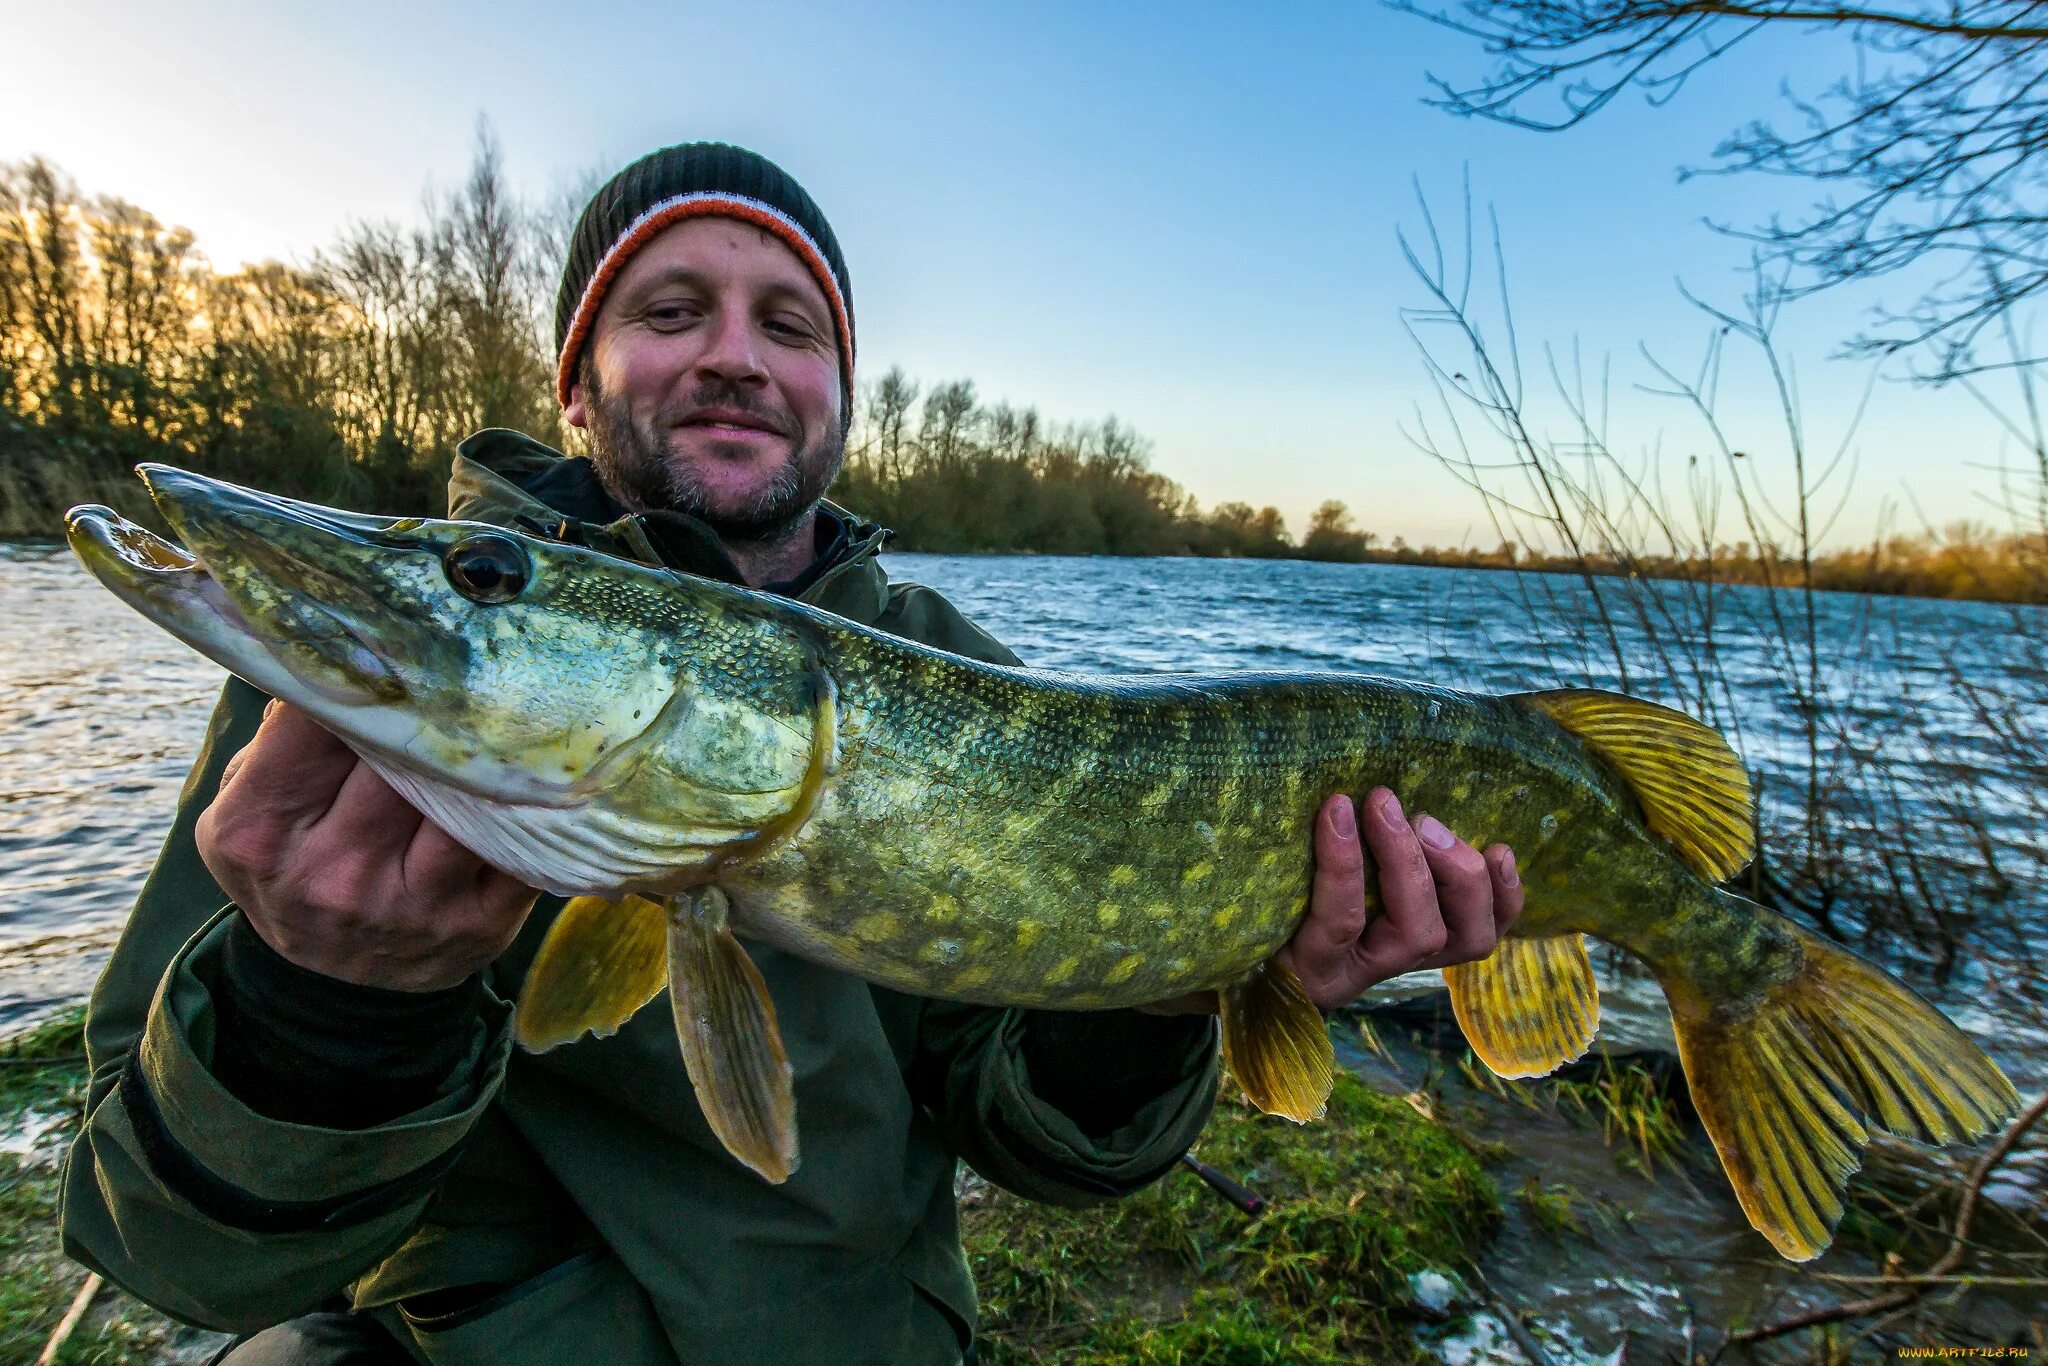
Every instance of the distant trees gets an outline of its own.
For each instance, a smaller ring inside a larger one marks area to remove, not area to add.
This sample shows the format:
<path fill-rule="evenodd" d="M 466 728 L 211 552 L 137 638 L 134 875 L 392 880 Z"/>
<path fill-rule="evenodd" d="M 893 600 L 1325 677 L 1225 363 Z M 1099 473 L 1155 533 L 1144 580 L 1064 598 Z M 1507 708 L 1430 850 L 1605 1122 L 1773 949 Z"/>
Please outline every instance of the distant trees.
<path fill-rule="evenodd" d="M 1279 510 L 1225 502 L 1206 515 L 1178 483 L 1150 469 L 1150 442 L 1112 416 L 1100 423 L 1054 427 L 1033 408 L 982 404 L 971 380 L 951 380 L 928 389 L 895 367 L 860 388 L 847 465 L 833 496 L 898 530 L 902 548 L 942 552 L 1016 551 L 1071 554 L 1287 556 L 1297 553 Z"/>
<path fill-rule="evenodd" d="M 1885 312 L 1852 345 L 1871 354 L 1912 351 L 1921 359 L 1920 378 L 1938 382 L 2009 364 L 2011 312 L 2048 290 L 2048 186 L 2038 154 L 2048 142 L 2048 5 L 2038 0 L 1903 0 L 1897 5 L 1763 0 L 1394 0 L 1395 4 L 1479 40 L 1493 66 L 1475 81 L 1433 80 L 1445 109 L 1550 131 L 1575 126 L 1633 86 L 1658 103 L 1673 98 L 1693 72 L 1759 34 L 1824 29 L 1849 36 L 1846 57 L 1822 89 L 1788 95 L 1788 124 L 1752 117 L 1715 148 L 1716 171 L 1745 170 L 1810 181 L 1820 197 L 1809 211 L 1737 230 L 1787 266 L 1792 294 L 1902 271 L 1918 296 L 1910 305 Z"/>
<path fill-rule="evenodd" d="M 355 223 L 303 266 L 272 262 L 216 273 L 186 233 L 113 196 L 88 197 L 46 161 L 0 166 L 0 535 L 55 534 L 66 506 L 93 500 L 149 515 L 131 465 L 146 458 L 180 463 L 279 492 L 367 510 L 413 513 L 438 509 L 453 446 L 482 426 L 511 426 L 560 445 L 568 437 L 552 395 L 551 297 L 576 195 L 532 210 L 509 191 L 496 139 L 480 126 L 469 175 L 456 191 L 427 198 L 421 223 Z M 923 387 L 894 368 L 857 394 L 848 468 L 836 495 L 899 529 L 907 546 L 937 550 L 1281 556 L 1297 553 L 1279 510 L 1227 503 L 1206 515 L 1177 483 L 1149 468 L 1150 443 L 1118 420 L 1054 428 L 1035 409 L 984 403 L 968 378 Z"/>
<path fill-rule="evenodd" d="M 555 441 L 562 433 L 549 382 L 551 260 L 545 259 L 531 215 L 509 193 L 495 140 L 481 127 L 469 177 L 456 192 L 430 200 L 422 224 L 355 224 L 303 267 L 268 262 L 229 274 L 215 273 L 187 233 L 114 196 L 89 197 L 46 161 L 0 167 L 0 534 L 55 533 L 63 506 L 88 498 L 138 510 L 139 487 L 126 471 L 140 459 L 175 460 L 278 491 L 366 508 L 414 512 L 438 507 L 452 445 L 481 425 L 511 425 Z"/>
<path fill-rule="evenodd" d="M 407 515 L 439 510 L 452 447 L 480 426 L 509 425 L 560 445 L 569 439 L 551 395 L 551 302 L 567 200 L 536 214 L 509 194 L 496 142 L 481 128 L 469 175 L 457 191 L 428 199 L 420 224 L 356 223 L 303 265 L 268 262 L 218 274 L 187 233 L 114 196 L 88 197 L 48 162 L 0 165 L 0 535 L 56 535 L 65 507 L 92 500 L 149 516 L 132 464 L 166 459 L 271 490 L 353 508 Z M 1782 582 L 1778 558 L 1719 546 L 1702 561 L 1646 556 L 1580 563 L 1536 554 L 1507 540 L 1492 550 L 1382 545 L 1334 498 L 1315 509 L 1298 544 L 1278 509 L 1229 500 L 1205 511 L 1177 482 L 1151 468 L 1151 443 L 1118 419 L 1055 425 L 1033 408 L 984 401 L 969 378 L 925 386 L 895 367 L 860 386 L 837 499 L 899 530 L 901 548 L 933 551 L 1258 557 L 1688 577 L 1706 563 L 1723 582 Z M 2039 600 L 2044 540 L 1975 530 L 1936 537 L 1897 537 L 1813 560 L 1817 586 L 1948 596 Z"/>
<path fill-rule="evenodd" d="M 1364 559 L 1377 538 L 1374 534 L 1356 528 L 1347 506 L 1340 500 L 1323 501 L 1312 515 L 1301 545 L 1302 558 L 1316 560 L 1355 561 Z"/>

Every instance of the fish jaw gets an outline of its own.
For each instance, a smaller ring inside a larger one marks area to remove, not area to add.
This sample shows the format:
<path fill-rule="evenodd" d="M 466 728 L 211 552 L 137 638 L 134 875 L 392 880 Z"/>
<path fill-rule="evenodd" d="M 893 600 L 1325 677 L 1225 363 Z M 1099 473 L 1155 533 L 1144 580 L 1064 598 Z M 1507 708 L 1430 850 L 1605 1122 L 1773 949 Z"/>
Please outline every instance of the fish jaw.
<path fill-rule="evenodd" d="M 565 567 L 543 542 L 468 523 L 365 517 L 270 495 L 165 466 L 142 466 L 141 472 L 162 512 L 190 551 L 145 543 L 138 527 L 107 538 L 130 547 L 120 566 L 131 585 L 139 566 L 192 559 L 212 586 L 196 590 L 221 626 L 184 612 L 188 630 L 165 618 L 162 625 L 258 686 L 305 709 L 365 754 L 492 802 L 571 806 L 587 801 L 598 769 L 615 782 L 622 750 L 651 728 L 678 688 L 659 635 L 558 603 Z M 457 591 L 446 567 L 451 549 L 487 537 L 527 560 L 531 582 L 513 601 L 484 603 Z M 123 598 L 156 620 L 149 596 L 123 591 Z"/>
<path fill-rule="evenodd" d="M 291 702 L 361 750 L 398 755 L 418 745 L 421 726 L 403 705 L 403 691 L 392 672 L 373 651 L 343 634 L 338 624 L 322 627 L 323 635 L 342 656 L 346 668 L 309 673 L 288 663 L 294 644 L 252 622 L 197 557 L 102 506 L 75 507 L 67 516 L 67 542 L 82 565 L 119 599 L 176 638 L 269 695 Z M 298 610 L 302 621 L 318 608 L 305 603 Z"/>
<path fill-rule="evenodd" d="M 268 692 L 322 711 L 321 702 L 341 706 L 370 704 L 393 689 L 393 676 L 376 655 L 358 645 L 351 653 L 349 672 L 334 672 L 310 681 L 288 668 L 275 654 L 280 641 L 251 622 L 197 557 L 100 505 L 74 507 L 67 516 L 67 540 L 76 557 L 102 584 L 133 609 L 196 650 Z"/>

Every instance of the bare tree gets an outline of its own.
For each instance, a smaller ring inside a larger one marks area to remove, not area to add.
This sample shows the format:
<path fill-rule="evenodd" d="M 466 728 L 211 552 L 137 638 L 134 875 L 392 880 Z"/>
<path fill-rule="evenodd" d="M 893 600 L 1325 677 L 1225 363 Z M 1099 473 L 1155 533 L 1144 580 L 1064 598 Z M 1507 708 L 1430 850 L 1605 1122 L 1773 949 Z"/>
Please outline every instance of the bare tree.
<path fill-rule="evenodd" d="M 856 453 L 872 461 L 878 478 L 891 483 L 901 480 L 908 472 L 906 461 L 908 416 L 919 395 L 919 386 L 904 373 L 900 366 L 892 366 L 883 376 L 867 385 L 863 396 L 863 429 Z"/>
<path fill-rule="evenodd" d="M 545 297 L 549 271 L 536 223 L 506 183 L 501 149 L 487 121 L 479 119 L 470 174 L 461 191 L 432 209 L 432 235 L 446 304 L 458 323 L 467 375 L 460 389 L 472 406 L 461 417 L 467 427 L 511 427 L 544 437 L 552 436 L 557 425 L 546 359 L 551 349 L 550 300 Z"/>
<path fill-rule="evenodd" d="M 951 468 L 966 457 L 980 411 L 978 407 L 972 381 L 963 379 L 938 384 L 926 395 L 919 438 L 926 458 L 942 469 Z"/>
<path fill-rule="evenodd" d="M 1824 30 L 1847 35 L 1845 70 L 1823 90 L 1803 97 L 1787 91 L 1791 117 L 1784 128 L 1759 118 L 1732 132 L 1715 150 L 1712 172 L 1752 171 L 1813 182 L 1823 195 L 1806 213 L 1725 229 L 1756 240 L 1772 257 L 1794 267 L 1783 286 L 1790 295 L 1906 271 L 1917 297 L 1902 309 L 1881 308 L 1850 349 L 1871 354 L 1915 353 L 1915 376 L 1936 384 L 2014 360 L 1984 355 L 1983 344 L 2012 310 L 2048 289 L 2048 183 L 2036 154 L 2048 143 L 2048 4 L 2041 0 L 1907 0 L 1895 7 L 1807 0 L 1464 0 L 1457 5 L 1391 0 L 1393 5 L 1480 40 L 1494 64 L 1488 75 L 1468 83 L 1432 78 L 1441 108 L 1544 131 L 1573 127 L 1633 87 L 1658 104 L 1674 98 L 1698 69 L 1765 31 Z"/>

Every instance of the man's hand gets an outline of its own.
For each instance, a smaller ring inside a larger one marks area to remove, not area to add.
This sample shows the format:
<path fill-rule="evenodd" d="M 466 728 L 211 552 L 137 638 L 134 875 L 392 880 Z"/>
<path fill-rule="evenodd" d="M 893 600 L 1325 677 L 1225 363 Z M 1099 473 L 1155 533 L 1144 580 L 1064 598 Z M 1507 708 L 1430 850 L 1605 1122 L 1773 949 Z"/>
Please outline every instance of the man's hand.
<path fill-rule="evenodd" d="M 1367 797 L 1365 818 L 1360 820 L 1349 797 L 1337 793 L 1324 802 L 1315 824 L 1313 874 L 1309 911 L 1291 939 L 1274 955 L 1294 970 L 1314 1004 L 1326 1010 L 1347 1004 L 1372 985 L 1415 970 L 1444 967 L 1487 957 L 1523 906 L 1523 893 L 1511 849 L 1500 843 L 1480 854 L 1427 814 L 1409 821 L 1391 790 L 1376 787 Z M 1138 1008 L 1157 1015 L 1216 1011 L 1215 992 L 1201 992 Z M 1367 925 L 1361 833 L 1378 869 L 1382 915 Z"/>
<path fill-rule="evenodd" d="M 1362 818 L 1346 795 L 1332 795 L 1319 812 L 1314 835 L 1314 874 L 1308 915 L 1277 956 L 1293 968 L 1311 999 L 1324 1010 L 1342 1006 L 1376 983 L 1416 970 L 1445 967 L 1487 957 L 1523 906 L 1523 892 L 1510 848 L 1498 843 L 1479 853 L 1427 814 L 1409 820 L 1391 790 L 1376 787 L 1367 797 Z M 1366 924 L 1363 846 L 1377 867 L 1382 915 Z"/>
<path fill-rule="evenodd" d="M 420 815 L 338 740 L 292 706 L 272 702 L 252 742 L 231 760 L 215 800 L 196 823 L 196 845 L 209 870 L 272 950 L 305 969 L 354 983 L 404 991 L 430 991 L 457 985 L 494 959 L 515 938 L 538 893 L 490 867 Z"/>

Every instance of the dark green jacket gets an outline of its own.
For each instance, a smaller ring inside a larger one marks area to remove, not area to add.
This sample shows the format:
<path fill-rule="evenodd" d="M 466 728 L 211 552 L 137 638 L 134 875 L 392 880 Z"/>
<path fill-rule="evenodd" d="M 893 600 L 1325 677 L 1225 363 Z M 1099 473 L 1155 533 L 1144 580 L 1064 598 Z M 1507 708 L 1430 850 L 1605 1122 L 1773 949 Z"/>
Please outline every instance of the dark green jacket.
<path fill-rule="evenodd" d="M 954 1217 L 956 1157 L 993 1182 L 1031 1198 L 1078 1205 L 1129 1192 L 1166 1171 L 1204 1125 L 1217 1088 L 1213 1030 L 1121 1130 L 1092 1137 L 1033 1091 L 1023 1040 L 1046 1016 L 906 997 L 759 945 L 749 947 L 771 988 L 796 1080 L 803 1164 L 787 1185 L 770 1186 L 731 1160 L 707 1130 L 684 1074 L 666 1008 L 643 1009 L 618 1035 L 529 1056 L 511 1047 L 506 1006 L 561 902 L 544 897 L 515 944 L 487 973 L 488 1009 L 476 1020 L 466 1059 L 425 1108 L 369 1130 L 332 1130 L 284 1123 L 249 1109 L 210 1072 L 221 948 L 231 908 L 197 856 L 192 832 L 229 759 L 254 733 L 265 697 L 231 679 L 213 718 L 168 839 L 92 999 L 86 1032 L 92 1075 L 87 1121 L 68 1158 L 61 1219 L 68 1252 L 176 1318 L 243 1332 L 341 1301 L 374 1311 L 431 1362 L 571 1362 L 956 1362 L 975 1311 Z M 579 525 L 522 490 L 561 457 L 513 433 L 484 433 L 465 444 L 451 480 L 451 515 L 573 535 L 598 548 L 660 562 L 639 519 Z M 886 532 L 855 522 L 852 543 L 801 599 L 898 635 L 993 661 L 1013 657 L 927 587 L 889 583 L 875 557 Z M 423 1293 L 484 1283 L 512 1288 L 439 1320 L 419 1317 Z"/>

